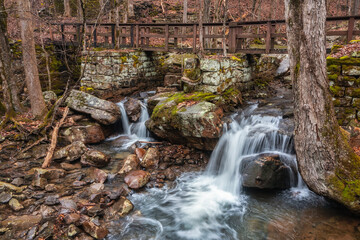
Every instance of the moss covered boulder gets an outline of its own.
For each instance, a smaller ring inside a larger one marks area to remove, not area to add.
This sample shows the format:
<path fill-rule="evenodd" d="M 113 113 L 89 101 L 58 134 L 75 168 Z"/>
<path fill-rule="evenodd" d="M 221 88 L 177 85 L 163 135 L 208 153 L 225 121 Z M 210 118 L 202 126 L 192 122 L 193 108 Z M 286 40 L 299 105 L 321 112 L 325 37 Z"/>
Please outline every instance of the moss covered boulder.
<path fill-rule="evenodd" d="M 66 100 L 67 104 L 71 109 L 84 113 L 89 114 L 92 118 L 100 123 L 107 125 L 112 124 L 119 120 L 121 116 L 120 110 L 116 104 L 96 97 L 90 94 L 81 91 L 73 90 L 70 95 Z"/>
<path fill-rule="evenodd" d="M 153 98 L 159 100 L 152 112 L 151 119 L 145 123 L 147 128 L 156 135 L 161 138 L 166 139 L 173 143 L 184 144 L 198 149 L 209 150 L 213 149 L 222 133 L 222 124 L 223 110 L 224 106 L 231 105 L 230 102 L 234 103 L 232 98 L 228 96 L 224 96 L 208 93 L 196 92 L 187 94 L 182 92 L 177 92 L 166 96 L 162 95 L 160 98 Z"/>

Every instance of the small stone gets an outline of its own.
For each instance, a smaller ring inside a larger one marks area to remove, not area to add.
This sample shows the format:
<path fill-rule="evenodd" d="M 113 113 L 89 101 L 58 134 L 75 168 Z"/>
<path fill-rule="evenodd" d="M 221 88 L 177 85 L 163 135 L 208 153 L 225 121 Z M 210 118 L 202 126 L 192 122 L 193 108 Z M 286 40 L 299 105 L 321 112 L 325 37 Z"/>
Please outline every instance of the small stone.
<path fill-rule="evenodd" d="M 133 154 L 129 154 L 124 161 L 123 167 L 120 169 L 118 173 L 120 174 L 124 174 L 130 172 L 130 171 L 138 169 L 140 165 L 140 162 L 137 156 L 138 155 Z"/>
<path fill-rule="evenodd" d="M 55 212 L 55 210 L 51 207 L 44 205 L 43 204 L 40 208 L 41 216 L 42 214 L 43 219 L 48 220 L 54 216 Z"/>
<path fill-rule="evenodd" d="M 35 177 L 37 178 L 33 179 L 32 184 L 32 186 L 42 189 L 44 189 L 47 184 L 47 179 L 46 179 L 42 177 Z"/>
<path fill-rule="evenodd" d="M 77 169 L 81 169 L 81 164 L 77 163 L 75 164 L 71 164 L 64 162 L 59 165 L 65 170 L 69 171 Z"/>
<path fill-rule="evenodd" d="M 73 224 L 72 224 L 68 227 L 67 234 L 69 237 L 73 237 L 80 233 L 81 231 L 80 229 Z"/>
<path fill-rule="evenodd" d="M 28 231 L 27 235 L 26 240 L 33 240 L 35 238 L 38 228 L 39 227 L 35 226 L 33 227 Z"/>
<path fill-rule="evenodd" d="M 50 206 L 55 205 L 59 203 L 59 195 L 55 194 L 57 195 L 51 195 L 46 197 L 45 202 L 46 205 Z"/>
<path fill-rule="evenodd" d="M 12 194 L 10 193 L 4 192 L 0 194 L 0 203 L 7 203 L 11 200 L 12 196 Z"/>
<path fill-rule="evenodd" d="M 15 211 L 19 211 L 23 209 L 24 208 L 23 205 L 21 205 L 17 199 L 13 198 L 9 201 L 9 206 Z"/>
<path fill-rule="evenodd" d="M 74 181 L 72 184 L 73 187 L 77 189 L 80 188 L 81 188 L 87 184 L 85 181 Z"/>
<path fill-rule="evenodd" d="M 133 171 L 126 175 L 124 179 L 125 183 L 131 188 L 136 189 L 140 188 L 146 185 L 150 178 L 150 173 L 142 170 L 135 170 L 137 171 Z"/>
<path fill-rule="evenodd" d="M 39 199 L 43 198 L 45 196 L 45 192 L 41 192 L 43 191 L 39 192 L 35 192 L 32 196 L 32 198 Z"/>
<path fill-rule="evenodd" d="M 102 208 L 101 209 L 99 205 L 94 205 L 96 206 L 89 207 L 87 210 L 87 215 L 91 217 L 100 216 L 104 215 L 104 210 Z"/>
<path fill-rule="evenodd" d="M 143 167 L 149 169 L 153 168 L 157 168 L 159 161 L 159 151 L 155 148 L 149 148 L 146 152 L 146 153 L 143 158 L 143 159 L 140 164 Z"/>
<path fill-rule="evenodd" d="M 145 154 L 146 154 L 146 150 L 142 148 L 136 148 L 135 151 L 135 153 L 139 160 L 142 161 Z"/>
<path fill-rule="evenodd" d="M 87 148 L 83 142 L 79 141 L 75 141 L 69 145 L 55 152 L 54 155 L 53 159 L 56 160 L 63 160 L 71 162 L 81 158 L 80 157 L 87 151 Z"/>
<path fill-rule="evenodd" d="M 108 233 L 108 231 L 106 227 L 98 226 L 93 222 L 89 220 L 82 222 L 82 226 L 85 232 L 89 233 L 88 234 L 96 239 L 102 239 L 106 237 Z"/>
<path fill-rule="evenodd" d="M 54 185 L 56 184 L 47 184 L 45 187 L 45 191 L 49 192 L 53 192 L 57 190 L 56 186 Z"/>
<path fill-rule="evenodd" d="M 92 167 L 88 169 L 88 173 L 89 177 L 93 179 L 95 182 L 99 183 L 103 183 L 107 180 L 107 176 L 108 176 L 106 172 L 100 169 L 93 167 Z"/>
<path fill-rule="evenodd" d="M 100 183 L 94 183 L 92 184 L 91 184 L 89 188 L 92 193 L 97 193 L 101 192 L 104 188 L 104 184 Z"/>
<path fill-rule="evenodd" d="M 73 212 L 77 209 L 77 205 L 75 201 L 71 198 L 73 197 L 64 197 L 60 199 L 59 198 L 60 205 L 61 203 L 62 212 Z"/>
<path fill-rule="evenodd" d="M 19 187 L 20 186 L 24 184 L 24 179 L 22 178 L 16 178 L 10 183 L 12 184 Z"/>
<path fill-rule="evenodd" d="M 176 175 L 172 169 L 171 168 L 167 168 L 169 169 L 166 169 L 164 173 L 166 178 L 167 179 L 171 181 L 174 181 L 176 179 Z"/>
<path fill-rule="evenodd" d="M 124 197 L 121 197 L 118 201 L 113 204 L 109 210 L 110 217 L 111 216 L 119 215 L 121 217 L 123 217 L 133 210 L 133 206 L 134 207 L 130 200 Z"/>
<path fill-rule="evenodd" d="M 90 150 L 81 156 L 81 164 L 85 166 L 103 167 L 107 165 L 110 161 L 110 157 L 103 153 L 99 151 L 95 150 Z"/>
<path fill-rule="evenodd" d="M 76 213 L 71 213 L 66 215 L 65 214 L 64 220 L 67 225 L 75 223 L 79 221 L 80 219 L 80 214 Z"/>

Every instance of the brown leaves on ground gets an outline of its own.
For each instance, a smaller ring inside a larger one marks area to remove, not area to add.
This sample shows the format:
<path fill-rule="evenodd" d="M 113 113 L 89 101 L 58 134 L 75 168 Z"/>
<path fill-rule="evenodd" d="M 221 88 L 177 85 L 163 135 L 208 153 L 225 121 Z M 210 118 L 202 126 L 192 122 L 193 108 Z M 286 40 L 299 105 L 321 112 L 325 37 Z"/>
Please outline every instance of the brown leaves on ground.
<path fill-rule="evenodd" d="M 336 58 L 342 57 L 345 56 L 351 56 L 352 53 L 360 51 L 360 42 L 352 42 L 338 49 L 333 53 L 329 56 Z"/>
<path fill-rule="evenodd" d="M 177 105 L 178 108 L 185 107 L 189 107 L 196 104 L 197 103 L 199 102 L 197 101 L 185 101 L 187 102 L 182 102 Z"/>

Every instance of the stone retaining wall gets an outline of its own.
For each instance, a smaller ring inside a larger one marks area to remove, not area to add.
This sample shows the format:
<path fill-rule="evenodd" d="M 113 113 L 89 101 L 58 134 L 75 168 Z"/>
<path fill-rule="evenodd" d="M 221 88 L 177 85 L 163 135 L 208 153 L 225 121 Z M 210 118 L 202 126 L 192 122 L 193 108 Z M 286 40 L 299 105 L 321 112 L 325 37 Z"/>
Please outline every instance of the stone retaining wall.
<path fill-rule="evenodd" d="M 355 119 L 360 120 L 360 54 L 359 57 L 356 53 L 351 57 L 346 56 L 339 58 L 335 58 L 327 57 L 327 64 L 328 76 L 330 83 L 330 89 L 333 95 L 333 101 L 335 108 L 336 116 L 340 125 L 346 125 L 350 123 L 350 121 Z"/>
<path fill-rule="evenodd" d="M 81 86 L 84 91 L 88 91 L 95 95 L 100 96 L 110 92 L 115 92 L 116 90 L 136 87 L 140 84 L 146 87 L 147 85 L 156 86 L 162 84 L 163 79 L 163 75 L 156 67 L 158 59 L 162 56 L 160 53 L 137 51 L 128 51 L 124 52 L 120 51 L 91 51 L 87 52 L 83 52 L 82 67 L 84 71 L 84 75 L 81 81 Z"/>

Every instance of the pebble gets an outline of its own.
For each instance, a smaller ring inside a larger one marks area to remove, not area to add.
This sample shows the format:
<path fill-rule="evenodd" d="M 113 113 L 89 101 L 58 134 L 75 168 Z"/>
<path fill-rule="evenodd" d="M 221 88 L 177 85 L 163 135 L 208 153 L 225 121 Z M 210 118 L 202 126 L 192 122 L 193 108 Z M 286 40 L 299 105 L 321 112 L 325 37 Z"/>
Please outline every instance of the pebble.
<path fill-rule="evenodd" d="M 47 196 L 45 200 L 45 204 L 49 206 L 58 204 L 59 202 L 59 195 L 49 195 L 51 196 Z"/>
<path fill-rule="evenodd" d="M 23 209 L 24 208 L 23 205 L 21 205 L 17 199 L 13 198 L 9 201 L 9 206 L 15 211 L 19 211 Z"/>
<path fill-rule="evenodd" d="M 22 178 L 16 178 L 10 183 L 16 186 L 20 186 L 24 184 L 24 179 Z"/>
<path fill-rule="evenodd" d="M 11 200 L 12 196 L 12 195 L 13 194 L 4 192 L 0 194 L 0 203 L 7 203 Z"/>

